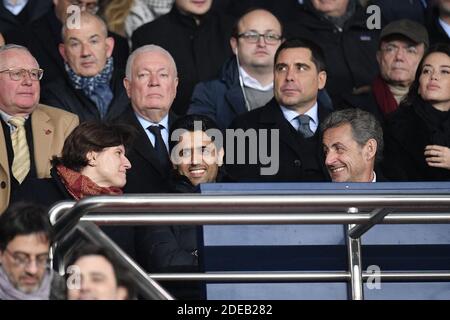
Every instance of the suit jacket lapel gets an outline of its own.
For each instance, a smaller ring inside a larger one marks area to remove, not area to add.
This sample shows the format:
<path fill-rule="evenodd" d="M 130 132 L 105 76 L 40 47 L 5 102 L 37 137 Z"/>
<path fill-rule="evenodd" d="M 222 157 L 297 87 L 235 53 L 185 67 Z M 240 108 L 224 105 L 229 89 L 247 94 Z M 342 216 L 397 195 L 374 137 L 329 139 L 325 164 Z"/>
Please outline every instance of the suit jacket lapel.
<path fill-rule="evenodd" d="M 261 114 L 260 121 L 263 125 L 260 127 L 265 127 L 273 129 L 279 129 L 279 137 L 281 141 L 291 148 L 294 152 L 300 156 L 301 152 L 296 131 L 285 118 L 282 113 L 281 109 L 274 99 L 272 99 L 268 106 Z"/>
<path fill-rule="evenodd" d="M 9 164 L 8 159 L 6 146 L 4 132 L 3 133 L 3 129 L 4 128 L 0 127 L 0 165 L 6 173 L 7 177 L 9 174 Z"/>
<path fill-rule="evenodd" d="M 138 154 L 142 156 L 147 162 L 153 166 L 163 175 L 165 175 L 161 166 L 155 150 L 148 137 L 146 133 L 136 117 L 132 108 L 130 104 L 129 109 L 124 118 L 125 121 L 133 126 L 138 130 L 138 134 L 134 142 L 133 147 L 134 151 Z"/>
<path fill-rule="evenodd" d="M 46 176 L 49 171 L 50 171 L 51 147 L 53 143 L 54 133 L 55 130 L 53 124 L 48 120 L 50 120 L 49 116 L 38 108 L 32 112 L 31 118 L 32 130 L 34 146 L 34 156 L 37 176 L 40 177 Z"/>

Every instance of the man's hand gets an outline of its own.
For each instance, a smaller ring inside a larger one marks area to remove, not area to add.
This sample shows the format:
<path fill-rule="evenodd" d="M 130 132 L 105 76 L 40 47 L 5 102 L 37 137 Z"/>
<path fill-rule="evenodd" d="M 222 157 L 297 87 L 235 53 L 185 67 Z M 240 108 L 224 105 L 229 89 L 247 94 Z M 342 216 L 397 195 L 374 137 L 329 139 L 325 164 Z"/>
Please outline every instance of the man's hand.
<path fill-rule="evenodd" d="M 450 170 L 450 148 L 442 146 L 436 145 L 429 145 L 425 147 L 425 151 L 424 153 L 427 164 L 432 167 L 443 168 L 449 170 Z"/>

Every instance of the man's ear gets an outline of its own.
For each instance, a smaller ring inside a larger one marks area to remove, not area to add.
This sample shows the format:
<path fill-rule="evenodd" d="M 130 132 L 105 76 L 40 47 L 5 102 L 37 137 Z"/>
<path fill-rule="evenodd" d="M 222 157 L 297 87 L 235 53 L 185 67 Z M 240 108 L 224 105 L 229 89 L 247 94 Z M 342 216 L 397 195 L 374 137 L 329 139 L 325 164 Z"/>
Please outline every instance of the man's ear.
<path fill-rule="evenodd" d="M 116 292 L 116 300 L 127 300 L 131 298 L 128 295 L 128 289 L 123 286 L 118 286 Z"/>
<path fill-rule="evenodd" d="M 96 162 L 97 154 L 95 151 L 90 151 L 86 154 L 86 158 L 88 161 L 88 165 L 93 167 L 96 166 Z"/>
<path fill-rule="evenodd" d="M 60 54 L 65 62 L 67 62 L 67 59 L 65 51 L 65 47 L 64 43 L 60 43 L 58 47 L 59 51 Z"/>
<path fill-rule="evenodd" d="M 111 57 L 114 47 L 115 43 L 114 38 L 110 37 L 107 37 L 105 40 L 106 49 L 107 57 L 107 58 Z"/>
<path fill-rule="evenodd" d="M 364 159 L 367 161 L 369 161 L 375 158 L 377 150 L 377 141 L 374 139 L 369 139 L 364 147 Z"/>
<path fill-rule="evenodd" d="M 124 86 L 128 97 L 131 98 L 131 86 L 130 81 L 129 79 L 125 77 L 123 80 L 123 84 Z"/>
<path fill-rule="evenodd" d="M 224 149 L 223 147 L 218 151 L 217 162 L 217 163 L 220 168 L 223 164 L 224 153 Z"/>
<path fill-rule="evenodd" d="M 230 40 L 230 45 L 232 50 L 235 55 L 237 55 L 237 50 L 238 52 L 237 45 L 237 39 L 235 37 L 231 37 Z"/>
<path fill-rule="evenodd" d="M 318 89 L 320 90 L 324 88 L 326 84 L 327 76 L 327 75 L 326 71 L 320 71 L 318 75 Z"/>

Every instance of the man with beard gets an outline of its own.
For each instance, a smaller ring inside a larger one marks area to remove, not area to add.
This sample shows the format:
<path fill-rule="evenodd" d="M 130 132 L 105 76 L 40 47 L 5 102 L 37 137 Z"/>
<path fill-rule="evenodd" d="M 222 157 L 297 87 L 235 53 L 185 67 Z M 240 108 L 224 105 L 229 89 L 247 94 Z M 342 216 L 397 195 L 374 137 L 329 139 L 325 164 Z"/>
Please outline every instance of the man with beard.
<path fill-rule="evenodd" d="M 40 300 L 63 299 L 64 283 L 49 267 L 49 251 L 52 240 L 52 228 L 47 213 L 43 208 L 33 205 L 22 203 L 18 203 L 11 206 L 0 218 L 0 300 Z"/>

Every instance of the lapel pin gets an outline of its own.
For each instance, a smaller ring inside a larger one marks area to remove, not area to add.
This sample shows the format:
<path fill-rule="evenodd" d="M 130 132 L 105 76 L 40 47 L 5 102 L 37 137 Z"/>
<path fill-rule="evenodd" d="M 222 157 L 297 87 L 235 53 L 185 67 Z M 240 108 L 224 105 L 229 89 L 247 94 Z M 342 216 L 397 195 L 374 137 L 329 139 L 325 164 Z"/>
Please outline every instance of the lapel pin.
<path fill-rule="evenodd" d="M 45 135 L 48 135 L 52 133 L 53 132 L 49 129 L 46 129 L 45 131 Z"/>

